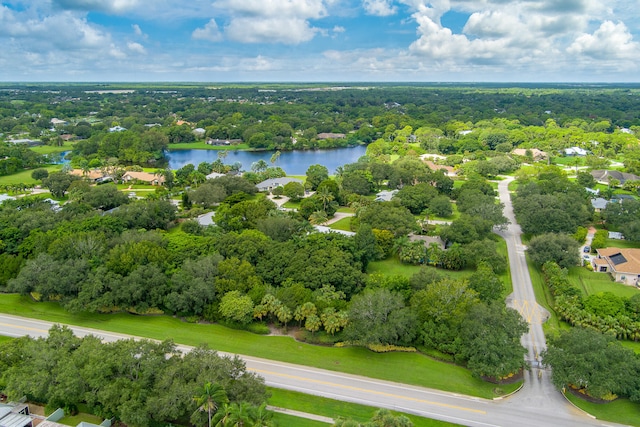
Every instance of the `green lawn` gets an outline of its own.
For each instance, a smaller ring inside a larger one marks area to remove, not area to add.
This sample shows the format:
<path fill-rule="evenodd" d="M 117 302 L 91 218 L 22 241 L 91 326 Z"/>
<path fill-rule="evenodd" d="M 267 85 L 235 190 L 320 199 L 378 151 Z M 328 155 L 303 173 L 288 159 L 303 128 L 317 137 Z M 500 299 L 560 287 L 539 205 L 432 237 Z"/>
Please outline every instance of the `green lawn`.
<path fill-rule="evenodd" d="M 640 242 L 634 241 L 623 240 L 611 239 L 607 239 L 606 242 L 606 247 L 628 248 L 640 248 Z"/>
<path fill-rule="evenodd" d="M 362 422 L 369 420 L 377 410 L 378 408 L 359 404 L 344 402 L 327 398 L 291 391 L 273 388 L 268 389 L 272 395 L 268 403 L 273 406 L 278 407 L 282 407 L 303 412 L 324 416 L 335 419 L 339 417 L 350 418 Z M 402 414 L 409 418 L 413 423 L 414 427 L 429 427 L 452 426 L 455 425 L 441 421 L 425 418 L 409 414 Z M 401 412 L 392 411 L 395 414 L 401 414 Z"/>
<path fill-rule="evenodd" d="M 247 150 L 251 148 L 246 144 L 240 144 L 229 146 L 216 146 L 208 144 L 202 141 L 198 141 L 200 142 L 168 144 L 168 150 L 198 149 L 224 151 L 223 150 L 231 151 L 236 150 Z"/>
<path fill-rule="evenodd" d="M 578 407 L 599 419 L 627 425 L 640 426 L 640 404 L 631 402 L 626 399 L 619 399 L 609 403 L 604 404 L 592 403 L 583 400 L 569 393 L 565 394 L 569 400 Z"/>
<path fill-rule="evenodd" d="M 401 263 L 396 255 L 391 258 L 379 261 L 375 261 L 368 263 L 367 273 L 370 274 L 399 275 L 409 277 L 418 272 L 423 268 L 436 269 L 440 274 L 454 278 L 465 278 L 472 274 L 471 270 L 454 271 L 441 269 L 429 266 L 418 266 Z"/>
<path fill-rule="evenodd" d="M 34 180 L 31 176 L 33 170 L 26 170 L 10 175 L 0 176 L 0 185 L 10 185 L 23 183 L 28 185 L 31 184 L 39 184 L 41 181 Z M 50 173 L 62 169 L 62 165 L 50 165 L 48 166 L 43 166 L 42 168 L 47 169 Z"/>
<path fill-rule="evenodd" d="M 43 145 L 34 147 L 30 147 L 30 149 L 38 154 L 44 155 L 48 154 L 59 153 L 72 150 L 74 143 L 69 141 L 65 141 L 62 146 L 57 146 Z"/>
<path fill-rule="evenodd" d="M 329 424 L 323 422 L 317 421 L 301 418 L 291 415 L 280 413 L 274 413 L 273 420 L 277 423 L 276 425 L 280 427 L 327 427 Z"/>
<path fill-rule="evenodd" d="M 162 340 L 173 339 L 182 344 L 195 346 L 204 343 L 217 350 L 310 366 L 386 380 L 394 381 L 487 398 L 495 397 L 496 392 L 508 393 L 518 387 L 518 384 L 503 387 L 497 391 L 494 385 L 472 377 L 471 372 L 461 367 L 437 361 L 417 353 L 375 353 L 361 347 L 329 347 L 315 346 L 299 342 L 288 336 L 262 336 L 243 331 L 232 330 L 215 324 L 190 324 L 169 316 L 137 316 L 123 313 L 107 315 L 86 313 L 72 314 L 65 311 L 56 303 L 35 303 L 31 298 L 14 294 L 1 294 L 0 299 L 0 312 L 121 333 Z"/>
<path fill-rule="evenodd" d="M 341 219 L 336 222 L 329 225 L 331 229 L 347 231 L 352 231 L 351 228 L 351 223 L 352 217 L 347 217 Z"/>
<path fill-rule="evenodd" d="M 288 201 L 282 205 L 284 206 L 282 207 L 289 209 L 295 209 L 295 210 L 299 209 L 300 206 L 300 202 L 296 202 Z"/>
<path fill-rule="evenodd" d="M 11 337 L 0 335 L 0 344 L 2 344 L 10 341 L 14 339 Z"/>
<path fill-rule="evenodd" d="M 104 420 L 97 416 L 91 414 L 85 413 L 80 413 L 76 415 L 69 415 L 65 416 L 58 421 L 58 423 L 67 425 L 76 427 L 80 422 L 86 422 L 98 425 Z"/>
<path fill-rule="evenodd" d="M 637 288 L 614 282 L 609 274 L 605 273 L 594 273 L 582 267 L 574 267 L 569 270 L 568 278 L 570 282 L 581 290 L 585 296 L 607 291 L 621 297 L 630 297 L 640 292 Z"/>

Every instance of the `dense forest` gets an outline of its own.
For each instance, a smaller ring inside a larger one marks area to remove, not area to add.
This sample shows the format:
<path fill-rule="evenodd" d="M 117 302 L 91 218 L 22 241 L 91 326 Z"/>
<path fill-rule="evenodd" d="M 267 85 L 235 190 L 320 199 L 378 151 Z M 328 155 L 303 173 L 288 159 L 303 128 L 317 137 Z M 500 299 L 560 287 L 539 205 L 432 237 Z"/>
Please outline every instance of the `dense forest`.
<path fill-rule="evenodd" d="M 0 93 L 0 176 L 30 169 L 32 179 L 51 194 L 23 197 L 0 204 L 0 291 L 25 294 L 41 301 L 56 301 L 69 312 L 165 314 L 191 321 L 214 322 L 259 333 L 296 326 L 298 338 L 314 343 L 358 345 L 377 351 L 421 351 L 467 367 L 475 376 L 499 382 L 527 368 L 520 339 L 528 327 L 517 312 L 505 306 L 506 287 L 501 278 L 509 268 L 496 232 L 508 225 L 492 180 L 503 174 L 515 174 L 514 210 L 527 240 L 529 257 L 542 272 L 560 319 L 623 340 L 640 340 L 640 299 L 595 295 L 585 297 L 567 281 L 568 269 L 579 263 L 579 249 L 591 224 L 626 232 L 631 240 L 640 237 L 640 210 L 636 199 L 610 205 L 599 213 L 594 211 L 589 191 L 598 185 L 589 171 L 609 167 L 613 159 L 624 172 L 640 173 L 640 101 L 637 87 L 601 87 L 403 86 L 303 87 L 286 85 L 209 87 L 182 86 L 132 87 L 121 93 L 98 85 L 9 86 Z M 214 163 L 189 164 L 175 171 L 165 168 L 164 152 L 173 145 L 196 146 L 205 142 L 229 141 L 229 149 L 293 150 L 367 144 L 366 157 L 340 167 L 332 177 L 324 165 L 311 165 L 303 183 L 294 182 L 260 193 L 255 184 L 265 179 L 285 176 L 283 170 L 262 160 L 245 172 L 224 163 L 225 150 Z M 71 164 L 83 175 L 70 175 L 68 166 L 51 173 L 42 167 L 48 160 L 12 139 L 29 137 L 49 146 L 69 144 Z M 164 182 L 139 198 L 121 181 L 125 171 L 141 171 L 144 165 Z M 592 395 L 602 399 L 613 394 L 640 399 L 640 383 L 631 381 L 594 389 Z M 608 346 L 627 369 L 640 371 L 637 357 L 602 339 L 588 337 L 606 358 Z M 562 348 L 578 345 L 572 334 L 553 337 L 545 364 L 563 366 Z M 45 390 L 25 390 L 5 371 L 0 383 L 14 394 L 24 393 L 51 404 L 57 400 Z M 349 213 L 348 233 L 324 233 L 315 228 L 340 211 Z M 411 275 L 370 273 L 369 267 L 378 261 L 417 266 Z M 637 195 L 639 181 L 631 179 L 623 186 L 611 180 L 599 193 L 611 199 L 615 190 Z M 71 360 L 88 344 L 57 330 L 70 342 Z M 563 149 L 576 146 L 589 151 L 583 158 L 564 158 Z M 91 170 L 107 174 L 112 182 L 95 185 L 88 180 Z M 31 342 L 22 339 L 13 351 L 29 360 Z M 194 409 L 191 403 L 166 420 L 185 420 Z M 204 226 L 194 218 L 214 210 L 213 225 Z M 285 195 L 294 207 L 283 209 L 272 200 Z M 264 396 L 235 399 L 260 407 Z M 123 420 L 130 415 L 113 406 L 108 413 Z M 545 150 L 548 156 L 535 164 L 533 149 Z M 189 387 L 222 380 L 199 377 Z M 425 153 L 437 154 L 430 166 L 419 156 Z M 156 396 L 149 395 L 139 405 L 147 409 Z M 379 191 L 390 194 L 388 201 L 375 200 Z M 556 378 L 558 384 L 570 382 L 568 375 Z M 551 164 L 560 159 L 570 171 Z M 169 366 L 172 344 L 165 344 Z M 605 244 L 598 234 L 592 247 Z M 102 414 L 102 402 L 91 406 Z M 612 378 L 620 377 L 620 369 L 610 372 Z M 222 176 L 207 180 L 212 171 Z"/>

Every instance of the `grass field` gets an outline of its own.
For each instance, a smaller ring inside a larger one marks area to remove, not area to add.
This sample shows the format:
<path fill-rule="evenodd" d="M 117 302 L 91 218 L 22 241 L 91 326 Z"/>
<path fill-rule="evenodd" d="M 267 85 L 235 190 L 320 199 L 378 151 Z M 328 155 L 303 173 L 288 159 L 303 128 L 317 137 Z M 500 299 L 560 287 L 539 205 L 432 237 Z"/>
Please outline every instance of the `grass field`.
<path fill-rule="evenodd" d="M 274 413 L 273 419 L 279 427 L 327 427 L 329 424 L 323 422 L 301 418 L 291 415 L 280 413 Z"/>
<path fill-rule="evenodd" d="M 442 275 L 454 278 L 464 278 L 469 276 L 473 272 L 470 270 L 455 271 L 440 269 L 429 266 L 418 266 L 401 263 L 396 255 L 390 258 L 385 260 L 370 262 L 367 268 L 367 273 L 372 274 L 399 275 L 409 277 L 418 272 L 423 268 L 435 269 Z"/>
<path fill-rule="evenodd" d="M 621 297 L 630 297 L 640 292 L 637 288 L 614 282 L 609 274 L 605 273 L 596 273 L 589 271 L 585 268 L 579 267 L 574 267 L 569 270 L 568 278 L 570 282 L 581 290 L 585 296 L 607 291 Z"/>
<path fill-rule="evenodd" d="M 65 416 L 58 421 L 58 423 L 63 424 L 70 426 L 77 426 L 81 422 L 85 422 L 94 424 L 99 425 L 103 420 L 99 417 L 91 414 L 85 413 L 80 413 L 76 415 L 69 415 Z"/>
<path fill-rule="evenodd" d="M 0 177 L 0 185 L 10 185 L 23 183 L 28 185 L 33 184 L 39 184 L 41 181 L 34 180 L 31 176 L 33 170 L 26 170 L 15 174 L 3 176 Z M 51 173 L 62 169 L 62 165 L 52 165 L 41 167 L 47 170 Z"/>
<path fill-rule="evenodd" d="M 167 149 L 171 150 L 199 149 L 220 151 L 247 150 L 251 148 L 246 144 L 239 144 L 231 146 L 217 146 L 211 145 L 201 141 L 198 142 L 169 144 Z"/>
<path fill-rule="evenodd" d="M 627 425 L 640 426 L 640 404 L 632 402 L 626 399 L 619 399 L 609 403 L 604 404 L 592 403 L 583 400 L 567 392 L 566 396 L 571 402 L 583 410 L 594 416 L 598 419 L 614 422 Z"/>
<path fill-rule="evenodd" d="M 351 228 L 351 223 L 352 217 L 347 217 L 341 219 L 336 222 L 329 225 L 331 229 L 347 231 L 352 231 Z"/>
<path fill-rule="evenodd" d="M 345 402 L 322 397 L 314 396 L 297 392 L 273 388 L 268 389 L 272 395 L 268 403 L 273 406 L 278 407 L 284 407 L 299 411 L 327 417 L 335 419 L 339 417 L 350 418 L 360 422 L 365 422 L 371 418 L 378 408 L 369 406 Z M 452 426 L 455 425 L 441 421 L 425 418 L 407 414 L 402 414 L 409 418 L 415 427 L 437 427 Z M 294 424 L 280 424 L 281 427 L 289 426 L 294 427 Z M 393 411 L 394 414 L 400 414 L 400 412 Z"/>
<path fill-rule="evenodd" d="M 30 147 L 30 149 L 38 154 L 44 155 L 48 154 L 59 153 L 72 150 L 74 143 L 70 142 L 71 141 L 67 141 L 61 146 L 57 146 L 43 145 L 34 147 Z"/>
<path fill-rule="evenodd" d="M 14 339 L 11 337 L 0 335 L 0 344 L 8 342 Z"/>
<path fill-rule="evenodd" d="M 124 313 L 108 315 L 94 314 L 72 314 L 65 311 L 56 303 L 37 303 L 26 297 L 13 294 L 1 294 L 0 299 L 0 312 L 68 324 L 81 326 L 160 340 L 172 339 L 182 344 L 195 346 L 204 343 L 217 350 L 310 366 L 386 380 L 394 381 L 487 398 L 492 398 L 501 393 L 508 393 L 518 387 L 518 384 L 504 386 L 497 390 L 494 385 L 473 377 L 469 371 L 461 367 L 437 361 L 417 353 L 375 353 L 361 347 L 329 347 L 315 346 L 299 342 L 288 336 L 262 336 L 243 331 L 232 330 L 215 324 L 198 324 L 186 323 L 169 316 L 136 316 Z M 404 368 L 411 365 L 411 369 Z"/>

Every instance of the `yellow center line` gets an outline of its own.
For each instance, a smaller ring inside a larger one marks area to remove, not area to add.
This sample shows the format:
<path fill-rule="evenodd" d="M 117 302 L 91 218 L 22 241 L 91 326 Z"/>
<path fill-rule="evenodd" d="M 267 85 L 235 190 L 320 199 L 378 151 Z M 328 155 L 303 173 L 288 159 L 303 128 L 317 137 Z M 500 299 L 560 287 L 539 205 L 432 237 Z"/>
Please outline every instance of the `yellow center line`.
<path fill-rule="evenodd" d="M 4 323 L 0 323 L 0 326 L 7 326 L 7 327 L 19 329 L 31 331 L 43 333 L 47 333 L 47 335 L 49 331 L 47 330 L 30 327 L 24 326 L 19 326 L 11 324 Z"/>
<path fill-rule="evenodd" d="M 415 398 L 384 392 L 377 391 L 358 387 L 339 384 L 321 380 L 316 380 L 308 378 L 292 375 L 257 369 L 248 369 L 255 372 L 265 374 L 277 376 L 307 382 L 330 386 L 349 390 L 367 393 L 387 397 L 397 398 L 399 399 L 416 402 L 453 409 L 482 414 L 486 414 L 486 411 L 454 405 Z"/>
<path fill-rule="evenodd" d="M 372 390 L 353 386 L 339 384 L 321 380 L 316 380 L 299 376 L 292 375 L 257 369 L 248 369 L 250 370 L 259 373 L 282 377 L 312 383 L 330 386 L 343 389 L 367 393 L 382 396 L 396 398 L 404 400 L 416 402 L 453 409 L 471 412 L 481 414 L 486 414 L 486 411 L 454 405 L 421 399 L 389 393 Z M 48 330 L 41 329 L 25 326 L 20 326 L 4 323 L 0 323 L 0 326 L 4 326 L 9 327 L 42 333 L 48 333 Z"/>

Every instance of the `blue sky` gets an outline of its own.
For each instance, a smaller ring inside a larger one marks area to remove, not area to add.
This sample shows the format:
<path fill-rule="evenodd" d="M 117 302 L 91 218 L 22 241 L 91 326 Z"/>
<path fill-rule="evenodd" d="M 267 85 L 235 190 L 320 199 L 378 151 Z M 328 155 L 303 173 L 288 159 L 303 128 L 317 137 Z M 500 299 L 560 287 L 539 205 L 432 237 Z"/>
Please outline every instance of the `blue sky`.
<path fill-rule="evenodd" d="M 634 0 L 154 0 L 0 0 L 0 81 L 190 81 L 213 82 L 253 81 L 319 81 L 530 82 L 638 82 L 640 74 L 640 10 Z"/>

